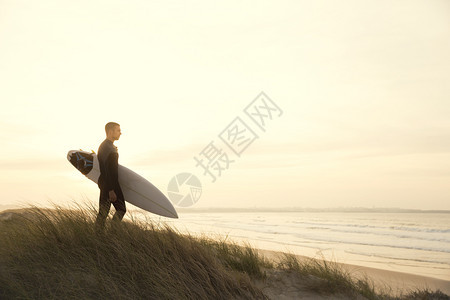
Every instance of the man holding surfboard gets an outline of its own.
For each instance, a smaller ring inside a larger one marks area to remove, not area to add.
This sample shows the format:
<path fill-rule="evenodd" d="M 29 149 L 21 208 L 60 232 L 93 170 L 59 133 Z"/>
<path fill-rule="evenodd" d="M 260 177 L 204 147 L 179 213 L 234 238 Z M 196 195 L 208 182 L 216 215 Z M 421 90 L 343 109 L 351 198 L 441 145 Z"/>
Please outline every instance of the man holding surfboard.
<path fill-rule="evenodd" d="M 105 125 L 106 138 L 99 147 L 97 155 L 100 167 L 100 176 L 98 179 L 98 187 L 100 188 L 99 207 L 99 211 L 96 220 L 96 226 L 99 228 L 103 228 L 112 203 L 116 210 L 113 219 L 116 222 L 120 222 L 126 212 L 126 208 L 125 201 L 122 190 L 119 184 L 118 175 L 118 152 L 117 148 L 114 144 L 114 140 L 119 140 L 121 134 L 120 125 L 114 122 L 110 122 Z"/>

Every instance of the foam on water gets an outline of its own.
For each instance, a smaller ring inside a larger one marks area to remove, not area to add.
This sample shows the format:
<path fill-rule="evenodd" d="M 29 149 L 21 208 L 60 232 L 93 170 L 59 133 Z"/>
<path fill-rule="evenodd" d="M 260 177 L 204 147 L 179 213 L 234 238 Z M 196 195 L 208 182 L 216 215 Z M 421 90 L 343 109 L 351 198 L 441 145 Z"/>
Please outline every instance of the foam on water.
<path fill-rule="evenodd" d="M 444 213 L 363 213 L 295 212 L 264 212 L 258 213 L 242 212 L 238 213 L 207 212 L 203 213 L 182 213 L 179 220 L 169 222 L 181 230 L 186 230 L 192 233 L 216 234 L 253 242 L 255 246 L 272 250 L 290 251 L 299 254 L 313 256 L 320 252 L 323 256 L 344 262 L 404 272 L 450 280 L 450 214 Z"/>

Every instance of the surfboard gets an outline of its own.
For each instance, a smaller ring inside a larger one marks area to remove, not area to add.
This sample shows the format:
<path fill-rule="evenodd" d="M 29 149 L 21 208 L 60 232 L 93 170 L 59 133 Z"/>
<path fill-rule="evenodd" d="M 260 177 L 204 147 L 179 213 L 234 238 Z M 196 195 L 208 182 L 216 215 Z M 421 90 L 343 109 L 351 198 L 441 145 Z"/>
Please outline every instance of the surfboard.
<path fill-rule="evenodd" d="M 177 212 L 170 201 L 162 192 L 146 179 L 133 171 L 119 164 L 118 171 L 119 182 L 126 202 L 130 203 L 147 211 L 163 216 L 173 218 L 178 218 Z M 86 177 L 96 183 L 98 183 L 98 179 L 100 175 L 100 168 L 97 156 L 93 151 L 91 152 L 79 150 L 70 150 L 67 155 L 68 161 Z"/>

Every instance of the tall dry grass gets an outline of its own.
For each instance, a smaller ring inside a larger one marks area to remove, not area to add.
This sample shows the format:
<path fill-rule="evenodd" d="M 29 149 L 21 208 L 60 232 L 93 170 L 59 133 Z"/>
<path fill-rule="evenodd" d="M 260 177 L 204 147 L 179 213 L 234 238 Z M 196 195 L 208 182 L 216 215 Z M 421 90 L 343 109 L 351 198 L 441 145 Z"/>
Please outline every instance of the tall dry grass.
<path fill-rule="evenodd" d="M 254 287 L 248 275 L 234 270 L 222 264 L 222 260 L 213 254 L 209 247 L 191 237 L 181 235 L 168 226 L 134 220 L 125 222 L 117 226 L 110 226 L 103 232 L 96 232 L 94 228 L 95 210 L 92 208 L 64 209 L 60 207 L 50 210 L 44 210 L 35 207 L 0 223 L 0 298 L 45 299 L 75 298 L 80 299 L 118 298 L 123 299 L 219 299 L 241 298 L 245 299 L 264 298 L 263 294 Z"/>
<path fill-rule="evenodd" d="M 376 289 L 370 278 L 354 276 L 337 263 L 312 259 L 299 260 L 296 256 L 285 254 L 276 262 L 268 260 L 248 244 L 240 245 L 224 238 L 196 237 L 180 233 L 163 223 L 155 223 L 148 219 L 143 221 L 129 214 L 132 218 L 115 227 L 110 221 L 105 231 L 96 232 L 94 225 L 97 210 L 93 207 L 84 205 L 70 208 L 56 206 L 52 209 L 29 208 L 17 212 L 3 213 L 0 222 L 0 299 L 267 299 L 265 295 L 257 286 L 272 279 L 265 271 L 275 269 L 297 274 L 308 290 L 323 294 L 344 294 L 350 298 L 381 299 L 450 299 L 440 291 L 418 290 L 392 297 L 389 287 L 382 291 Z"/>

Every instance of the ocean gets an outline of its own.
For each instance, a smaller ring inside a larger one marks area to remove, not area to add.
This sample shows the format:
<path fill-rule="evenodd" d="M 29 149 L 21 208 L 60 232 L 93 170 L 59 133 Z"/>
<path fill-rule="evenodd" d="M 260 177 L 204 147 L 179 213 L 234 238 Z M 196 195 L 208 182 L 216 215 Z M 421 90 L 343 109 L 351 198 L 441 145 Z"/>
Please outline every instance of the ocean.
<path fill-rule="evenodd" d="M 219 212 L 216 211 L 191 212 L 179 212 L 179 219 L 160 219 L 176 228 L 181 232 L 188 232 L 193 235 L 200 235 L 216 238 L 225 238 L 239 243 L 247 242 L 253 247 L 270 250 L 282 251 L 311 257 L 331 259 L 338 262 L 351 264 L 450 280 L 450 213 L 423 213 L 333 212 Z"/>

